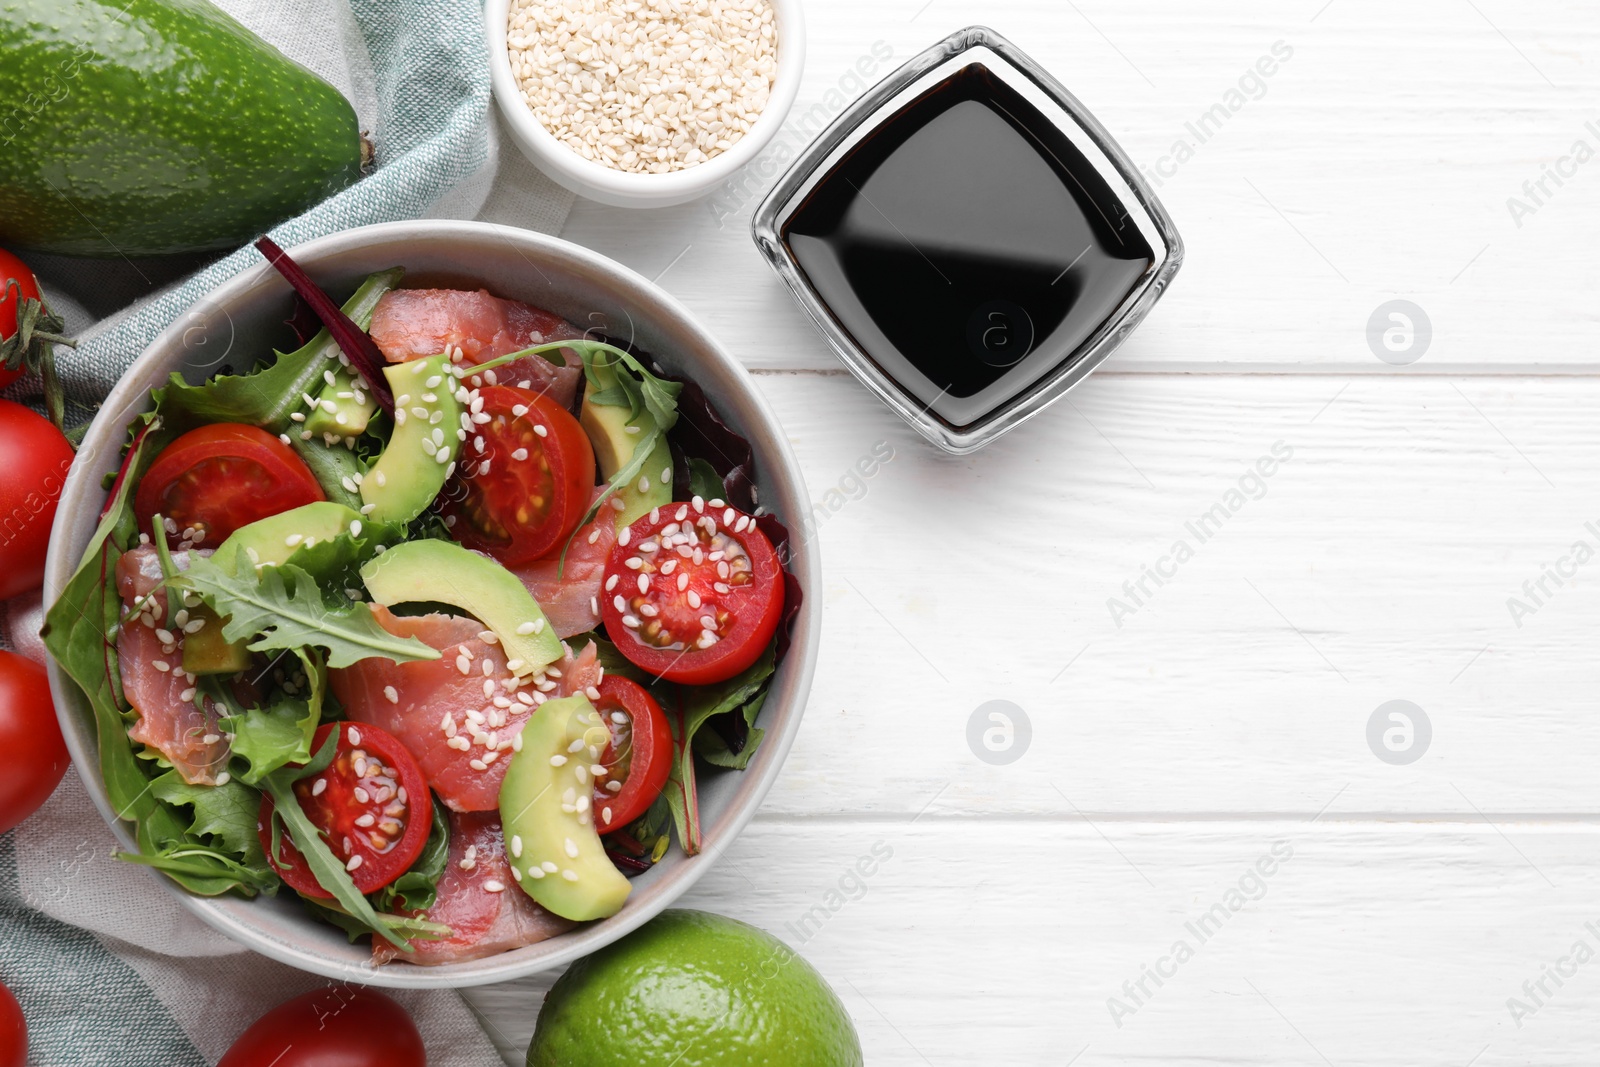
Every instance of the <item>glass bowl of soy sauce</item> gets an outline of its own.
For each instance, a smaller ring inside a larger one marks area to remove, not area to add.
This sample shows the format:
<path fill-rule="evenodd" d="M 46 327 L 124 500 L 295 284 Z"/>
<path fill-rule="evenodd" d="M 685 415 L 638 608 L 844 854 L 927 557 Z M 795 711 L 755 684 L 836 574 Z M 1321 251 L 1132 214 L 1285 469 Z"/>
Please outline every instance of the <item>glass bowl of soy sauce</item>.
<path fill-rule="evenodd" d="M 977 25 L 959 31 L 907 62 L 844 111 L 802 154 L 757 209 L 752 228 L 756 244 L 848 368 L 927 439 L 953 454 L 973 452 L 1057 400 L 1121 344 L 1159 299 L 1182 262 L 1183 244 L 1169 216 L 1127 155 L 1083 105 L 1034 61 L 995 31 Z"/>

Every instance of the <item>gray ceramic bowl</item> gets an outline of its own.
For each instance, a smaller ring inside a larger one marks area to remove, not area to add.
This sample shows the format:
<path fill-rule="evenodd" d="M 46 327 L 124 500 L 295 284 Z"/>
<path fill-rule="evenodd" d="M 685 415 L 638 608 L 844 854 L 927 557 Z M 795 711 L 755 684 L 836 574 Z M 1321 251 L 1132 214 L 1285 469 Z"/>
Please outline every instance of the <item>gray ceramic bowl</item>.
<path fill-rule="evenodd" d="M 640 275 L 581 246 L 514 228 L 464 222 L 419 221 L 373 226 L 339 233 L 289 249 L 314 278 L 337 293 L 350 291 L 370 271 L 405 265 L 408 285 L 477 286 L 557 312 L 575 323 L 629 338 L 657 356 L 667 369 L 698 381 L 729 424 L 751 440 L 762 503 L 797 530 L 809 506 L 800 471 L 773 415 L 744 370 L 678 302 Z M 127 879 L 157 878 L 197 917 L 255 951 L 292 966 L 330 977 L 389 987 L 452 987 L 505 981 L 567 963 L 613 941 L 651 918 L 689 889 L 749 821 L 774 780 L 796 734 L 813 671 L 820 632 L 819 567 L 815 545 L 795 539 L 791 568 L 808 595 L 794 626 L 792 648 L 777 673 L 761 717 L 768 734 L 748 770 L 707 774 L 699 793 L 706 844 L 702 854 L 688 858 L 676 844 L 661 863 L 634 881 L 634 891 L 620 914 L 550 940 L 482 960 L 432 967 L 393 963 L 373 969 L 366 944 L 350 945 L 339 930 L 310 918 L 288 893 L 276 900 L 206 899 L 188 894 L 160 875 L 129 864 Z M 65 485 L 52 538 L 45 585 L 46 601 L 52 603 L 81 556 L 105 499 L 102 477 L 117 467 L 129 420 L 148 407 L 148 390 L 176 370 L 201 381 L 223 363 L 245 364 L 283 334 L 282 322 L 291 306 L 290 288 L 265 263 L 224 283 L 154 341 L 106 399 Z M 97 736 L 88 704 L 73 682 L 52 664 L 50 680 L 68 747 L 94 801 L 126 849 L 135 848 L 128 825 L 117 820 L 97 776 Z"/>

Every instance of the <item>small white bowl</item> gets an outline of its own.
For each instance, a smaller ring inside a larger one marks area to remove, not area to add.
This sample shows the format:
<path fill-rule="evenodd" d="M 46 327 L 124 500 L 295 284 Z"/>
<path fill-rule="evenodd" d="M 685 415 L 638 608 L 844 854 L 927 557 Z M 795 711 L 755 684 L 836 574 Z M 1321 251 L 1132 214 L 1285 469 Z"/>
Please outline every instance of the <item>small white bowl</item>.
<path fill-rule="evenodd" d="M 587 159 L 556 139 L 526 106 L 511 70 L 507 41 L 510 0 L 486 0 L 485 22 L 494 97 L 515 143 L 548 177 L 579 195 L 612 206 L 638 208 L 671 206 L 706 196 L 762 152 L 781 127 L 797 95 L 805 58 L 805 31 L 801 0 L 773 0 L 778 38 L 776 73 L 768 104 L 753 127 L 730 149 L 694 167 L 662 174 L 642 174 L 620 171 Z"/>

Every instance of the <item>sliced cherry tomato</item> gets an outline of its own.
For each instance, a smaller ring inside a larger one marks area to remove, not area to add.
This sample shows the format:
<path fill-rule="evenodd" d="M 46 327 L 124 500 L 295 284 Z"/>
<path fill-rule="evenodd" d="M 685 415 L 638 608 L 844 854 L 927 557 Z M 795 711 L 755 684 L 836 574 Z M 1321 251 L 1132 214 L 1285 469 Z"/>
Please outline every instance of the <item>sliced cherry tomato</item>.
<path fill-rule="evenodd" d="M 392 999 L 376 991 L 348 984 L 322 987 L 281 1004 L 267 1012 L 240 1035 L 217 1067 L 426 1067 L 427 1055 L 418 1029 L 408 1012 Z"/>
<path fill-rule="evenodd" d="M 25 299 L 40 300 L 41 294 L 34 274 L 20 259 L 0 248 L 0 340 L 10 338 L 17 330 L 18 305 Z M 4 389 L 18 379 L 25 371 L 20 367 L 10 371 L 0 365 L 0 389 Z M 16 282 L 14 299 L 11 283 Z"/>
<path fill-rule="evenodd" d="M 464 545 L 487 553 L 509 566 L 521 565 L 559 551 L 587 511 L 595 483 L 595 455 L 578 419 L 546 395 L 508 386 L 487 386 L 478 391 L 489 421 L 478 426 L 476 435 L 463 446 L 456 481 L 445 490 L 444 510 L 454 537 Z"/>
<path fill-rule="evenodd" d="M 12 993 L 0 983 L 0 1067 L 26 1067 L 28 1042 L 25 1020 L 19 1004 Z"/>
<path fill-rule="evenodd" d="M 0 399 L 0 600 L 37 588 L 42 582 L 49 536 L 62 488 L 74 455 L 72 447 L 50 422 L 22 405 Z"/>
<path fill-rule="evenodd" d="M 621 532 L 606 565 L 601 608 L 606 629 L 620 652 L 634 664 L 657 676 L 685 684 L 708 684 L 731 678 L 754 662 L 772 639 L 781 616 L 784 598 L 783 573 L 772 545 L 750 516 L 728 506 L 715 507 L 696 500 L 695 504 L 674 504 L 652 511 Z"/>
<path fill-rule="evenodd" d="M 593 806 L 597 831 L 603 834 L 626 826 L 644 814 L 665 786 L 669 776 L 674 749 L 670 725 L 659 703 L 641 686 L 625 678 L 608 673 L 598 687 L 600 699 L 594 702 L 613 737 L 600 761 L 609 773 L 595 779 Z"/>
<path fill-rule="evenodd" d="M 0 650 L 0 834 L 23 822 L 48 799 L 67 769 L 69 758 L 55 712 L 44 668 L 13 652 Z"/>
<path fill-rule="evenodd" d="M 323 724 L 314 735 L 312 750 L 316 753 L 333 730 L 340 730 L 335 757 L 325 770 L 293 785 L 303 810 L 324 836 L 335 857 L 346 864 L 356 888 L 365 895 L 387 885 L 409 869 L 423 849 L 431 828 L 430 794 L 418 764 L 397 738 L 370 723 L 339 722 Z M 277 857 L 271 854 L 271 819 L 275 802 L 264 793 L 257 831 L 271 864 L 289 886 L 305 896 L 326 899 L 333 895 L 318 884 L 300 852 L 284 834 Z"/>
<path fill-rule="evenodd" d="M 135 510 L 142 532 L 149 532 L 151 518 L 158 513 L 174 522 L 178 531 L 194 531 L 197 536 L 187 538 L 193 547 L 215 546 L 241 526 L 324 498 L 321 488 L 303 461 L 278 438 L 254 426 L 232 423 L 207 425 L 178 437 L 159 454 L 136 488 Z"/>

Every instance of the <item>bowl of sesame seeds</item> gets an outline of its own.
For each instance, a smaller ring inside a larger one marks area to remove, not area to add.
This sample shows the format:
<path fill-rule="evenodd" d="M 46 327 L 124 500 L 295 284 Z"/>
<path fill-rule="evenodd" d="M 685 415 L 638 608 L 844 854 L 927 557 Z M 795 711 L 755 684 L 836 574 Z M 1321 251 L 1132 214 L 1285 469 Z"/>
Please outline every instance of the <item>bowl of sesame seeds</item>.
<path fill-rule="evenodd" d="M 485 14 L 494 95 L 512 139 L 529 159 L 563 187 L 595 201 L 622 207 L 667 207 L 706 195 L 762 152 L 781 126 L 795 98 L 804 62 L 805 34 L 800 0 L 487 0 Z"/>

